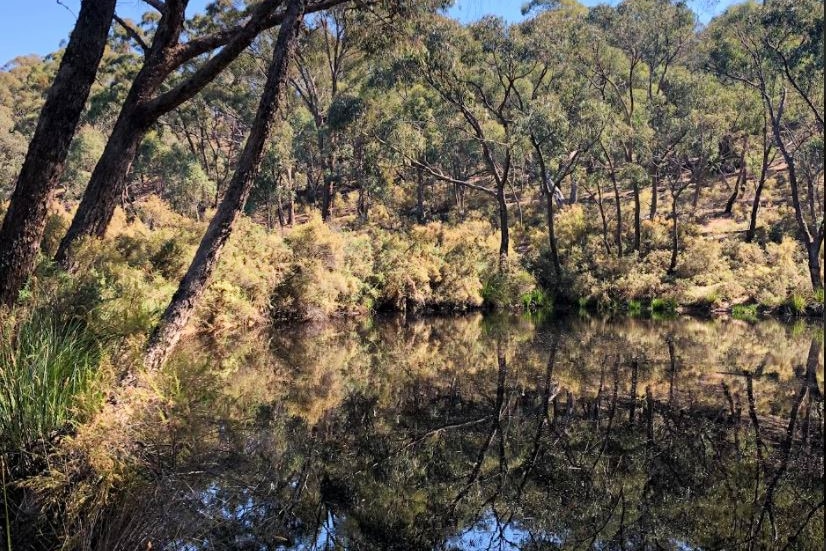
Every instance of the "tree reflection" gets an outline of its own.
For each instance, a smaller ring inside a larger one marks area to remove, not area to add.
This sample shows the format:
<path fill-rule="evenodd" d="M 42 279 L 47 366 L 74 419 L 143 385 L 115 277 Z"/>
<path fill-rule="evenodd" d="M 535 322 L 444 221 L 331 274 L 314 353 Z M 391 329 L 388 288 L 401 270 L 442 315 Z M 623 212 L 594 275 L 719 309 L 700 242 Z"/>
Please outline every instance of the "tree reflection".
<path fill-rule="evenodd" d="M 411 321 L 388 320 L 368 326 L 339 325 L 274 336 L 271 348 L 233 360 L 242 366 L 229 377 L 215 379 L 201 398 L 193 386 L 185 414 L 163 434 L 146 434 L 166 456 L 152 477 L 123 494 L 92 547 L 103 549 L 196 549 L 609 549 L 820 548 L 822 543 L 823 406 L 821 345 L 814 330 L 797 332 L 775 323 L 754 325 L 686 320 L 663 322 L 574 320 L 537 328 L 526 320 L 470 318 Z M 163 447 L 174 440 L 186 445 Z"/>

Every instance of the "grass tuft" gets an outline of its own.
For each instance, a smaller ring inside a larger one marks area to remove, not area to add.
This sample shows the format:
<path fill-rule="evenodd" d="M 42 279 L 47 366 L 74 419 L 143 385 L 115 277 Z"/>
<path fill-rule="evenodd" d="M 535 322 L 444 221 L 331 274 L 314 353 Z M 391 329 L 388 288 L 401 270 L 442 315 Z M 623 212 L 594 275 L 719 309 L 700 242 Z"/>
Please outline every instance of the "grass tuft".
<path fill-rule="evenodd" d="M 0 328 L 0 447 L 6 451 L 25 450 L 35 442 L 49 439 L 58 432 L 70 426 L 81 409 L 81 398 L 91 387 L 96 375 L 101 356 L 100 346 L 77 325 L 60 326 L 40 314 L 21 321 L 15 328 L 9 321 Z"/>

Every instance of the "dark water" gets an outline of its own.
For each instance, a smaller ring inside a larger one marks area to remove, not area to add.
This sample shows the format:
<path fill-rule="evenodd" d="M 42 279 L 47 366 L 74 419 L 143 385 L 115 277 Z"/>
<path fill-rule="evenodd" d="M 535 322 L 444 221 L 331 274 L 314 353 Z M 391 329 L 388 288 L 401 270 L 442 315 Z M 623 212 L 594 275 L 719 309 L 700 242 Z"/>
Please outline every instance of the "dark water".
<path fill-rule="evenodd" d="M 800 325 L 706 321 L 583 320 L 538 324 L 523 319 L 470 317 L 403 322 L 395 320 L 305 328 L 233 345 L 227 357 L 215 357 L 196 347 L 179 357 L 174 386 L 178 396 L 154 442 L 147 442 L 146 460 L 152 475 L 123 498 L 122 518 L 111 518 L 102 540 L 105 548 L 190 550 L 223 549 L 486 549 L 821 549 L 823 545 L 823 390 L 822 330 Z"/>

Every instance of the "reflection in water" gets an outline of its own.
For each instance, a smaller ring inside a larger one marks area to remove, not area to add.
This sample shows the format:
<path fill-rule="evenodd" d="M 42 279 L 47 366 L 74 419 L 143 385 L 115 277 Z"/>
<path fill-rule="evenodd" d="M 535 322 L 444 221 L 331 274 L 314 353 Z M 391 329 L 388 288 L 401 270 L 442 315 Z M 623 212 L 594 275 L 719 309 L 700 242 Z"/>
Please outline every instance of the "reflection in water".
<path fill-rule="evenodd" d="M 207 353 L 194 345 L 176 364 L 175 382 L 185 391 L 148 449 L 146 460 L 155 476 L 123 498 L 139 514 L 113 516 L 100 536 L 100 548 L 194 550 L 221 549 L 749 549 L 821 549 L 823 540 L 823 394 L 822 333 L 772 322 L 748 325 L 735 322 L 574 320 L 536 327 L 526 319 L 472 317 L 318 327 L 274 335 L 269 346 L 239 346 L 237 356 L 202 363 Z"/>

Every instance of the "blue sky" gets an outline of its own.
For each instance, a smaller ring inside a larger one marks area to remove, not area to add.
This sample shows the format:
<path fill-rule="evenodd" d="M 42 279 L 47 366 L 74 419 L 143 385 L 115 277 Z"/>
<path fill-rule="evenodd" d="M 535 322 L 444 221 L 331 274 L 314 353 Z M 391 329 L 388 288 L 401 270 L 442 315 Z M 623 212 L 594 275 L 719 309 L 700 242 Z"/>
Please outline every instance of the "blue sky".
<path fill-rule="evenodd" d="M 20 55 L 33 54 L 44 55 L 57 49 L 62 41 L 67 38 L 74 24 L 80 0 L 4 0 L 0 22 L 0 66 Z M 471 21 L 492 13 L 503 17 L 509 21 L 521 20 L 521 7 L 526 0 L 457 0 L 449 14 L 463 21 Z M 694 0 L 689 2 L 704 22 L 736 0 Z M 147 6 L 140 0 L 118 0 L 118 15 L 138 19 Z M 190 12 L 200 11 L 208 0 L 190 0 Z M 600 0 L 579 0 L 588 5 L 598 4 Z M 608 4 L 617 0 L 607 0 Z"/>

